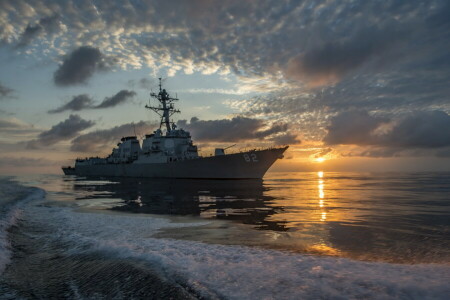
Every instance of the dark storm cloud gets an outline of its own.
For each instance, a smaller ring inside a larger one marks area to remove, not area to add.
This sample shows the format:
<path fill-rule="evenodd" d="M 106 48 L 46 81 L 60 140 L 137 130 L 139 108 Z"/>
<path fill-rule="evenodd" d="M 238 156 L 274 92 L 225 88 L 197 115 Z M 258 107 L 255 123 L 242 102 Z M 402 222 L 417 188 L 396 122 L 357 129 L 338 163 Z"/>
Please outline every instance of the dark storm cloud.
<path fill-rule="evenodd" d="M 132 91 L 126 90 L 121 90 L 116 94 L 111 97 L 106 97 L 100 104 L 96 105 L 90 96 L 86 94 L 83 94 L 75 96 L 67 103 L 58 108 L 48 111 L 48 113 L 58 113 L 69 110 L 74 111 L 78 111 L 86 109 L 97 109 L 110 108 L 124 103 L 131 99 L 136 93 Z"/>
<path fill-rule="evenodd" d="M 78 111 L 85 109 L 92 108 L 93 106 L 93 100 L 86 94 L 82 94 L 73 97 L 72 100 L 65 104 L 60 107 L 53 110 L 49 110 L 48 113 L 59 113 L 67 110 Z"/>
<path fill-rule="evenodd" d="M 181 120 L 176 123 L 181 128 L 191 131 L 196 138 L 200 141 L 234 142 L 236 142 L 251 139 L 262 139 L 271 137 L 276 141 L 274 134 L 284 134 L 288 126 L 281 124 L 276 124 L 267 129 L 263 120 L 237 116 L 231 119 L 213 120 L 200 120 L 195 117 L 191 118 L 190 123 L 185 120 Z"/>
<path fill-rule="evenodd" d="M 19 41 L 16 46 L 18 48 L 24 47 L 31 43 L 33 39 L 40 36 L 45 33 L 50 34 L 58 30 L 59 28 L 59 17 L 57 15 L 46 17 L 40 19 L 35 25 L 30 24 L 29 23 L 20 37 Z"/>
<path fill-rule="evenodd" d="M 129 123 L 118 126 L 108 129 L 98 130 L 81 135 L 74 139 L 71 143 L 71 151 L 78 152 L 97 152 L 99 151 L 103 153 L 110 150 L 117 142 L 121 138 L 125 136 L 133 136 L 135 131 L 137 135 L 143 135 L 152 132 L 156 128 L 156 124 L 152 124 L 148 122 L 141 121 L 137 123 Z"/>
<path fill-rule="evenodd" d="M 406 148 L 437 148 L 450 146 L 450 116 L 446 113 L 442 111 L 420 111 L 389 119 L 387 117 L 383 118 L 371 115 L 363 111 L 353 111 L 340 114 L 331 119 L 331 123 L 327 128 L 328 132 L 323 140 L 326 144 L 333 145 L 341 144 L 365 146 L 369 145 L 403 150 Z"/>
<path fill-rule="evenodd" d="M 50 146 L 64 140 L 69 140 L 75 137 L 82 131 L 95 125 L 95 122 L 82 119 L 79 115 L 70 115 L 69 118 L 55 125 L 50 129 L 39 134 L 38 138 L 27 143 L 27 148 L 32 149 L 41 147 Z"/>
<path fill-rule="evenodd" d="M 89 78 L 96 72 L 100 70 L 106 70 L 109 64 L 104 56 L 99 49 L 87 46 L 83 46 L 78 48 L 68 55 L 63 61 L 63 62 L 55 72 L 54 75 L 54 81 L 57 86 L 66 86 L 86 83 Z"/>
<path fill-rule="evenodd" d="M 6 99 L 9 98 L 13 98 L 14 96 L 14 90 L 5 86 L 0 83 L 0 100 Z"/>
<path fill-rule="evenodd" d="M 133 91 L 126 90 L 122 90 L 115 94 L 114 96 L 105 98 L 99 105 L 95 106 L 95 108 L 105 108 L 114 107 L 125 102 L 129 100 L 137 94 Z"/>

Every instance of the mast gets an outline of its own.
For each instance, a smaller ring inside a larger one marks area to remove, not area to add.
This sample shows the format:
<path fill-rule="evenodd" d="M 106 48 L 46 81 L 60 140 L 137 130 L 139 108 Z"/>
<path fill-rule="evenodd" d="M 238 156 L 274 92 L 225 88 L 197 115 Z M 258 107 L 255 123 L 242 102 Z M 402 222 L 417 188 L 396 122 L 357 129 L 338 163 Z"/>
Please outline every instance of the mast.
<path fill-rule="evenodd" d="M 151 92 L 150 96 L 158 100 L 161 104 L 157 107 L 151 106 L 146 105 L 145 107 L 152 110 L 158 114 L 161 118 L 160 123 L 160 130 L 164 123 L 166 127 L 168 133 L 171 129 L 170 124 L 171 124 L 170 117 L 175 113 L 179 113 L 180 111 L 174 108 L 173 102 L 180 99 L 170 97 L 166 90 L 162 88 L 162 78 L 159 78 L 159 92 L 158 94 Z"/>

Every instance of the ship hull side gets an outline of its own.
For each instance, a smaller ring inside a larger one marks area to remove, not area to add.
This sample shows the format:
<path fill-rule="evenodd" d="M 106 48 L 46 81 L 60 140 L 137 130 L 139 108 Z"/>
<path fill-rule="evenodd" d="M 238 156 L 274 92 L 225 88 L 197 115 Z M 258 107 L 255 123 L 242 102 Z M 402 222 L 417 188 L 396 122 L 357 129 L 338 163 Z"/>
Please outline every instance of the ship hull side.
<path fill-rule="evenodd" d="M 262 178 L 267 171 L 277 159 L 281 158 L 287 147 L 278 148 L 224 155 L 207 157 L 196 159 L 164 163 L 140 163 L 136 161 L 134 163 L 124 164 L 81 165 L 77 165 L 75 169 L 76 175 L 81 176 L 127 177 L 160 178 L 185 178 L 208 179 L 249 179 Z"/>
<path fill-rule="evenodd" d="M 72 167 L 63 167 L 62 169 L 65 175 L 76 175 L 76 172 L 74 168 Z"/>

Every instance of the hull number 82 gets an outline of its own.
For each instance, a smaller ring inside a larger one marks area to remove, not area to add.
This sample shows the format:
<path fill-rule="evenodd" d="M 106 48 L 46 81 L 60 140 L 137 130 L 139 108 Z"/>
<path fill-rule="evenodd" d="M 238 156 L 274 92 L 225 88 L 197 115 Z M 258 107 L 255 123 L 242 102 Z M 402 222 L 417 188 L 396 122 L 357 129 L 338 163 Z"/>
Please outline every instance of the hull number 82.
<path fill-rule="evenodd" d="M 258 159 L 255 153 L 247 154 L 248 153 L 244 154 L 243 153 L 244 160 L 247 162 L 258 162 Z"/>

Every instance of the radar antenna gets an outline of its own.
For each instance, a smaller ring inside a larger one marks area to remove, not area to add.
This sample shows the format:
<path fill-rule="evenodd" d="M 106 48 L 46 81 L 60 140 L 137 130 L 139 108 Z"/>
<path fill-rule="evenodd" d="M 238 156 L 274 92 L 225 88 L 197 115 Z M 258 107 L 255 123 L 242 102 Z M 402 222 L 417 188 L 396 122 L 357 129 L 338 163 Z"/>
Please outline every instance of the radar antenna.
<path fill-rule="evenodd" d="M 161 118 L 160 123 L 160 130 L 164 123 L 165 127 L 166 125 L 167 132 L 171 131 L 171 127 L 170 124 L 174 123 L 170 121 L 170 117 L 175 113 L 180 113 L 180 111 L 174 108 L 174 101 L 178 101 L 180 99 L 170 97 L 166 90 L 162 88 L 162 78 L 159 78 L 159 92 L 158 94 L 151 92 L 150 96 L 158 100 L 160 104 L 158 107 L 154 106 L 150 106 L 146 105 L 145 107 L 152 110 L 158 114 Z"/>

